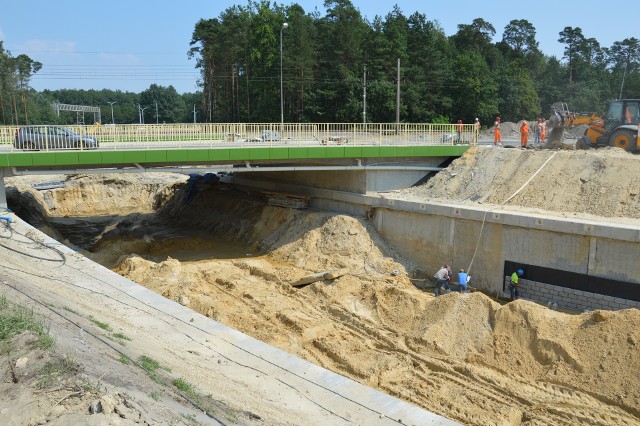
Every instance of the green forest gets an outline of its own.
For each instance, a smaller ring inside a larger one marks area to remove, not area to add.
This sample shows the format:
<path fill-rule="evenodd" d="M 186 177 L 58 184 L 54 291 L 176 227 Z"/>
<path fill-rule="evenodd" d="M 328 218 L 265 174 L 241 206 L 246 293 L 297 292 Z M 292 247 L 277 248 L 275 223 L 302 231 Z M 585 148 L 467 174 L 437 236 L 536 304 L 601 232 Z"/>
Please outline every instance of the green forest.
<path fill-rule="evenodd" d="M 550 104 L 563 100 L 576 112 L 603 112 L 606 104 L 615 98 L 640 98 L 640 41 L 633 36 L 604 47 L 580 27 L 565 27 L 558 35 L 558 41 L 564 48 L 563 58 L 548 56 L 539 50 L 535 27 L 525 19 L 512 20 L 499 34 L 491 23 L 481 18 L 458 25 L 456 34 L 447 36 L 436 21 L 419 11 L 407 16 L 396 6 L 386 16 L 367 21 L 349 0 L 325 0 L 325 16 L 316 11 L 309 13 L 296 3 L 286 6 L 264 1 L 232 6 L 216 17 L 195 22 L 191 41 L 185 40 L 185 52 L 200 72 L 199 92 L 178 94 L 172 86 L 152 85 L 141 93 L 106 90 L 33 90 L 29 80 L 43 68 L 42 64 L 25 55 L 13 56 L 0 44 L 0 119 L 2 124 L 76 123 L 76 114 L 66 113 L 58 116 L 51 107 L 52 102 L 99 106 L 105 123 L 117 123 L 138 123 L 144 107 L 144 123 L 203 122 L 279 122 L 281 111 L 285 122 L 394 122 L 419 123 L 425 122 L 450 123 L 459 120 L 470 123 L 478 116 L 483 123 L 490 123 L 497 114 L 509 122 L 549 115 Z"/>

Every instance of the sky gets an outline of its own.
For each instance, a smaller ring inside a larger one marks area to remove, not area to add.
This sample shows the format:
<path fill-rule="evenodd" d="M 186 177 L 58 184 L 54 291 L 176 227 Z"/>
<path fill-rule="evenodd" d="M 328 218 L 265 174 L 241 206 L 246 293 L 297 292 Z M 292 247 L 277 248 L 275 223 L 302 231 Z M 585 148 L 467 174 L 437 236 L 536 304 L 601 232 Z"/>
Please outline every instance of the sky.
<path fill-rule="evenodd" d="M 13 56 L 25 54 L 44 65 L 30 83 L 35 90 L 52 89 L 106 89 L 141 92 L 153 84 L 172 86 L 180 93 L 198 91 L 195 59 L 188 59 L 187 54 L 194 27 L 198 20 L 216 18 L 225 10 L 234 5 L 247 6 L 247 0 L 215 0 L 157 1 L 115 0 L 93 2 L 74 0 L 26 0 L 16 1 L 6 0 L 0 10 L 0 39 Z M 535 27 L 537 40 L 542 53 L 562 58 L 564 46 L 558 42 L 559 34 L 565 27 L 581 27 L 584 37 L 597 39 L 602 47 L 610 47 L 614 42 L 638 36 L 638 13 L 625 12 L 619 7 L 604 7 L 602 2 L 586 0 L 571 5 L 556 1 L 530 2 L 525 8 L 512 1 L 497 1 L 487 2 L 460 0 L 453 2 L 420 0 L 399 0 L 387 3 L 371 0 L 351 0 L 353 4 L 369 22 L 376 16 L 384 17 L 397 5 L 406 17 L 420 11 L 429 21 L 437 21 L 447 36 L 455 34 L 458 24 L 471 24 L 475 18 L 482 18 L 493 25 L 496 30 L 494 41 L 501 41 L 504 28 L 511 20 L 526 19 Z M 307 13 L 318 10 L 323 17 L 326 11 L 323 0 L 298 0 Z M 276 3 L 290 6 L 294 1 L 285 0 Z"/>

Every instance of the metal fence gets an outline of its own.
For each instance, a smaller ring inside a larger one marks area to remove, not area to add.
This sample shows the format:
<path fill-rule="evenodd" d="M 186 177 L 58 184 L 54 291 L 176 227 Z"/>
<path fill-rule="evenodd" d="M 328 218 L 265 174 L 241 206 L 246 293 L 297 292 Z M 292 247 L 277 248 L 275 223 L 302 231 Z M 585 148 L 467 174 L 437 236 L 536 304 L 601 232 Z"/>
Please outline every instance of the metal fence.
<path fill-rule="evenodd" d="M 341 123 L 292 124 L 266 123 L 253 124 L 243 123 L 221 124 L 144 124 L 71 126 L 0 126 L 0 147 L 4 150 L 28 150 L 91 149 L 95 148 L 113 150 L 132 149 L 187 148 L 303 146 L 387 146 L 402 145 L 409 146 L 452 145 L 456 144 L 475 145 L 478 141 L 478 135 L 473 124 L 451 124 Z M 32 131 L 40 134 L 37 144 L 29 139 Z M 98 144 L 79 143 L 88 138 L 97 140 Z M 67 130 L 74 132 L 65 138 L 59 136 Z"/>

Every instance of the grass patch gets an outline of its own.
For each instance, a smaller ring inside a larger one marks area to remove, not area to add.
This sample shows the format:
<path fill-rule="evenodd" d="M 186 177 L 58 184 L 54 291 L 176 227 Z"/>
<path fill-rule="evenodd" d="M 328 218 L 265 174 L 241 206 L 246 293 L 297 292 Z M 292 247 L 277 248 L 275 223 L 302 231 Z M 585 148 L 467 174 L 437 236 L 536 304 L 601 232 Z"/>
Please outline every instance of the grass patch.
<path fill-rule="evenodd" d="M 74 360 L 68 357 L 64 357 L 56 356 L 44 365 L 41 371 L 42 376 L 36 386 L 41 389 L 47 388 L 58 382 L 58 379 L 64 376 L 77 374 L 80 370 L 79 364 Z"/>
<path fill-rule="evenodd" d="M 161 398 L 161 394 L 159 392 L 155 391 L 154 391 L 149 394 L 149 395 L 154 401 L 158 402 Z"/>
<path fill-rule="evenodd" d="M 158 374 L 158 370 L 161 369 L 170 372 L 171 370 L 167 367 L 161 366 L 161 364 L 157 361 L 152 358 L 145 355 L 141 355 L 138 359 L 138 363 L 140 367 L 144 369 L 148 374 L 150 378 L 158 383 L 161 383 L 161 379 Z"/>
<path fill-rule="evenodd" d="M 120 332 L 116 332 L 118 333 L 113 333 L 113 337 L 114 337 L 117 339 L 125 340 L 127 341 L 131 341 L 132 339 L 124 334 Z"/>
<path fill-rule="evenodd" d="M 71 308 L 66 306 L 64 306 L 63 309 L 67 311 L 77 315 L 80 316 L 79 312 L 78 312 Z"/>
<path fill-rule="evenodd" d="M 3 294 L 0 298 L 0 342 L 4 348 L 11 339 L 25 331 L 33 331 L 38 337 L 36 346 L 43 349 L 48 349 L 54 346 L 54 340 L 41 318 L 37 317 L 33 310 L 22 306 L 13 304 L 8 301 Z"/>
<path fill-rule="evenodd" d="M 181 413 L 180 414 L 188 423 L 189 424 L 195 425 L 199 424 L 197 421 L 195 414 L 191 414 Z"/>
<path fill-rule="evenodd" d="M 92 322 L 100 328 L 107 331 L 111 331 L 111 330 L 110 326 L 106 323 L 100 321 L 92 317 L 90 317 L 91 322 Z"/>
<path fill-rule="evenodd" d="M 203 398 L 196 392 L 194 388 L 190 383 L 185 380 L 181 378 L 173 379 L 173 385 L 178 389 L 184 393 L 189 398 L 195 402 L 199 405 L 203 405 Z"/>
<path fill-rule="evenodd" d="M 181 378 L 178 378 L 173 381 L 174 386 L 180 390 L 188 394 L 193 394 L 195 393 L 193 387 L 190 383 L 185 380 Z"/>
<path fill-rule="evenodd" d="M 119 360 L 122 364 L 129 365 L 131 364 L 131 359 L 125 355 L 121 354 Z"/>

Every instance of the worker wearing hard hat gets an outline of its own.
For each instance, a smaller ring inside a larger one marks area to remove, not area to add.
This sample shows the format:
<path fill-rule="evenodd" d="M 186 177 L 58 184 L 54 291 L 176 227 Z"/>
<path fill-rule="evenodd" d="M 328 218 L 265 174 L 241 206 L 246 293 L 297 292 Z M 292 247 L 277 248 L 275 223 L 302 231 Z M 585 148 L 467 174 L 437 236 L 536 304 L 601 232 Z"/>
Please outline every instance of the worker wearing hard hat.
<path fill-rule="evenodd" d="M 498 115 L 494 123 L 494 145 L 502 145 L 501 136 L 501 132 L 500 127 L 501 119 Z"/>
<path fill-rule="evenodd" d="M 519 269 L 516 271 L 511 275 L 510 284 L 509 286 L 511 299 L 514 300 L 518 299 L 519 295 L 519 293 L 518 289 L 520 285 L 519 280 L 524 274 L 524 271 L 521 269 Z"/>
<path fill-rule="evenodd" d="M 526 120 L 523 120 L 520 127 L 521 141 L 521 148 L 527 148 L 528 140 L 529 128 L 528 124 Z"/>
<path fill-rule="evenodd" d="M 477 145 L 479 138 L 479 134 L 481 125 L 480 124 L 479 118 L 475 118 L 474 126 L 475 142 Z"/>

